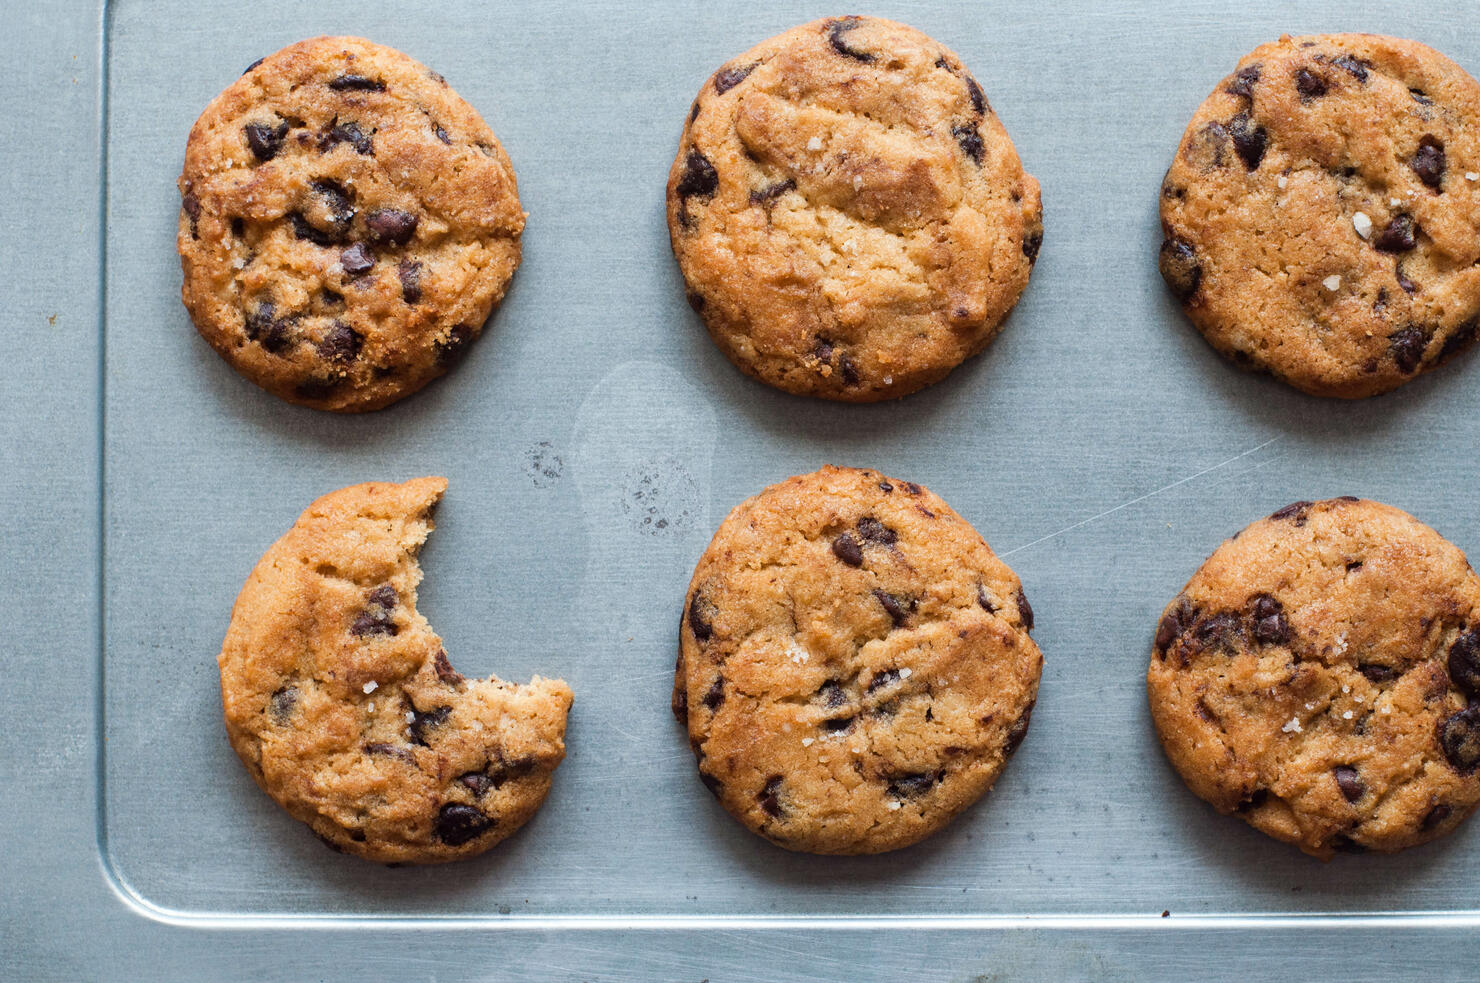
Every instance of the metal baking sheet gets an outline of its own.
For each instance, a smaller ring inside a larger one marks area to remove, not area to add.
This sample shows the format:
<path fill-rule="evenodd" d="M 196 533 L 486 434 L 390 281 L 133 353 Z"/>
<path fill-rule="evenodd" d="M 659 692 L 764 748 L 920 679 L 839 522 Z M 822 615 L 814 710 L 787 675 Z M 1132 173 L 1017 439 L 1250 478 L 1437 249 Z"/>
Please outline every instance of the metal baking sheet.
<path fill-rule="evenodd" d="M 1336 3 L 882 2 L 866 12 L 910 22 L 962 54 L 1044 189 L 1046 241 L 1030 286 L 997 343 L 939 385 L 891 405 L 842 406 L 788 396 L 745 379 L 724 360 L 687 307 L 663 222 L 663 185 L 685 109 L 711 70 L 761 39 L 835 9 L 811 3 L 308 4 L 123 1 L 7 10 L 0 136 L 8 372 L 0 375 L 0 513 L 6 572 L 0 593 L 10 726 L 0 731 L 0 935 L 2 979 L 530 978 L 604 980 L 1190 978 L 1299 972 L 1351 979 L 1472 979 L 1480 914 L 1480 821 L 1421 850 L 1316 863 L 1196 801 L 1162 759 L 1144 705 L 1143 674 L 1156 614 L 1224 535 L 1291 500 L 1354 493 L 1405 507 L 1465 549 L 1480 550 L 1480 357 L 1465 358 L 1388 396 L 1356 403 L 1317 400 L 1229 367 L 1185 323 L 1155 274 L 1158 182 L 1190 113 L 1241 54 L 1283 32 L 1366 30 L 1421 39 L 1480 73 L 1473 3 Z M 876 858 L 790 855 L 741 830 L 705 792 L 667 704 L 682 587 L 715 526 L 733 504 L 773 481 L 829 463 L 870 466 L 930 486 L 979 529 L 1026 583 L 1047 663 L 1032 732 L 996 788 L 946 830 L 919 846 Z M 240 379 L 196 336 L 179 301 L 175 183 L 187 128 L 213 96 L 261 54 L 315 33 L 360 33 L 434 66 L 485 116 L 513 158 L 530 224 L 513 290 L 464 365 L 416 397 L 370 416 L 337 417 L 283 404 Z M 257 558 L 314 496 L 352 482 L 436 473 L 452 481 L 427 550 L 421 604 L 462 672 L 563 676 L 576 691 L 567 758 L 537 819 L 482 860 L 432 868 L 384 869 L 327 851 L 255 788 L 223 738 L 215 658 L 235 594 Z"/>

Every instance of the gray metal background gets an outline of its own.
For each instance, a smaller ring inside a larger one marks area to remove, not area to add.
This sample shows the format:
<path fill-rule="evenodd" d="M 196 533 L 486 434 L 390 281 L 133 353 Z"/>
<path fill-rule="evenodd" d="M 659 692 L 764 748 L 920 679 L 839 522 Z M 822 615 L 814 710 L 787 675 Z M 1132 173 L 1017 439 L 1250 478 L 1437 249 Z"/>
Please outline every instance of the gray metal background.
<path fill-rule="evenodd" d="M 0 314 L 8 370 L 0 376 L 0 649 L 6 722 L 0 736 L 0 971 L 5 979 L 470 979 L 719 980 L 1285 977 L 1474 979 L 1479 943 L 1480 823 L 1407 855 L 1311 861 L 1202 806 L 1164 764 L 1144 708 L 1142 676 L 1155 614 L 1225 534 L 1291 500 L 1354 492 L 1407 508 L 1469 551 L 1480 550 L 1480 356 L 1472 355 L 1389 396 L 1354 404 L 1316 400 L 1228 367 L 1184 322 L 1155 276 L 1157 184 L 1189 114 L 1244 51 L 1283 32 L 1367 30 L 1423 39 L 1480 72 L 1474 3 L 1278 3 L 881 3 L 867 11 L 915 24 L 962 54 L 1044 187 L 1046 239 L 1033 281 L 999 341 L 943 383 L 897 404 L 855 408 L 793 398 L 746 380 L 723 360 L 685 305 L 663 226 L 662 187 L 684 111 L 709 71 L 788 25 L 840 10 L 812 3 L 473 5 L 277 2 L 229 5 L 121 0 L 110 9 L 8 4 L 0 44 Z M 714 526 L 734 503 L 768 483 L 826 462 L 866 465 L 931 486 L 977 527 L 1025 580 L 1047 662 L 1033 731 L 996 790 L 944 832 L 918 847 L 877 858 L 795 857 L 742 832 L 705 794 L 666 703 L 682 587 Z M 432 64 L 488 119 L 514 160 L 530 222 L 514 290 L 464 365 L 421 395 L 370 417 L 339 418 L 282 404 L 241 380 L 197 338 L 178 300 L 174 183 L 189 123 L 254 58 L 314 33 L 362 33 Z M 353 482 L 430 474 L 450 477 L 420 603 L 464 673 L 561 674 L 576 690 L 567 758 L 544 809 L 525 831 L 479 861 L 435 868 L 387 870 L 328 852 L 254 788 L 222 737 L 214 659 L 235 593 L 258 556 L 316 494 Z"/>

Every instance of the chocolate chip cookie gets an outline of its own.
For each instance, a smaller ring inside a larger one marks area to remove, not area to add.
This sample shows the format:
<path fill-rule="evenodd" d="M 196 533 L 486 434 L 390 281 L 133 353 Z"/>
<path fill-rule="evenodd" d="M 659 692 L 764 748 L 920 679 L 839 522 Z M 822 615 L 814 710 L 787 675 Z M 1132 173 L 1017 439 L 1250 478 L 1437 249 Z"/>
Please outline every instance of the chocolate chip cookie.
<path fill-rule="evenodd" d="M 572 696 L 565 682 L 535 677 L 529 685 L 466 679 L 452 668 L 436 634 L 416 609 L 416 589 L 422 575 L 415 556 L 432 528 L 431 512 L 447 487 L 443 478 L 422 478 L 402 484 L 367 483 L 342 489 L 316 500 L 257 564 L 237 599 L 219 659 L 224 712 L 229 739 L 258 785 L 333 848 L 375 861 L 433 863 L 469 857 L 488 849 L 520 828 L 539 809 L 564 754 L 563 734 Z"/>
<path fill-rule="evenodd" d="M 748 375 L 791 392 L 857 403 L 903 396 L 936 381 L 991 342 L 1025 287 L 1042 238 L 1039 186 L 1023 169 L 1012 143 L 976 81 L 952 52 L 913 28 L 873 17 L 844 17 L 811 22 L 764 42 L 720 68 L 702 87 L 686 122 L 666 190 L 671 242 L 694 306 L 722 351 Z"/>
<path fill-rule="evenodd" d="M 683 612 L 672 708 L 686 726 L 704 784 L 750 830 L 787 849 L 827 854 L 878 853 L 912 844 L 939 829 L 990 788 L 1027 732 L 1043 661 L 1029 634 L 1034 618 L 1018 579 L 971 526 L 926 488 L 867 470 L 829 467 L 776 484 L 736 507 L 717 532 L 693 575 Z"/>
<path fill-rule="evenodd" d="M 1353 498 L 1293 504 L 1250 526 L 1219 547 L 1165 610 L 1156 631 L 1147 681 L 1152 716 L 1168 757 L 1192 790 L 1223 813 L 1234 813 L 1269 835 L 1326 860 L 1336 851 L 1394 851 L 1426 842 L 1456 828 L 1480 802 L 1480 581 L 1458 548 L 1398 508 Z"/>
<path fill-rule="evenodd" d="M 209 105 L 191 130 L 179 185 L 182 199 L 177 238 L 184 274 L 183 301 L 202 336 L 245 377 L 286 400 L 326 410 L 353 412 L 378 409 L 416 391 L 450 368 L 478 335 L 519 263 L 523 217 L 511 162 L 482 118 L 436 73 L 397 51 L 358 38 L 320 37 L 295 44 L 254 64 Z"/>
<path fill-rule="evenodd" d="M 1242 366 L 1265 370 L 1302 391 L 1323 396 L 1358 398 L 1389 391 L 1468 347 L 1480 327 L 1480 85 L 1456 64 L 1420 43 L 1372 35 L 1344 34 L 1283 38 L 1247 54 L 1193 116 L 1162 186 L 1160 272 L 1194 324 L 1218 350 Z"/>

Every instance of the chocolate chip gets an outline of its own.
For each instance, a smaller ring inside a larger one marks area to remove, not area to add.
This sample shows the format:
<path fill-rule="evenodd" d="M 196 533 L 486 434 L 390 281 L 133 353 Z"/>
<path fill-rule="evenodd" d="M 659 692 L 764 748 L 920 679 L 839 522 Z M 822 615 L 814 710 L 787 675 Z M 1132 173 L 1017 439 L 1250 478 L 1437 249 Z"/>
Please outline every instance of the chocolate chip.
<path fill-rule="evenodd" d="M 1037 700 L 1029 704 L 1023 713 L 1012 725 L 1007 731 L 1003 754 L 1012 755 L 1021 744 L 1029 729 L 1032 713 Z"/>
<path fill-rule="evenodd" d="M 450 146 L 452 143 L 452 139 L 448 132 L 439 124 L 433 124 L 434 135 L 443 143 Z"/>
<path fill-rule="evenodd" d="M 817 695 L 822 701 L 826 709 L 835 709 L 844 706 L 847 702 L 847 697 L 845 692 L 836 680 L 829 680 L 819 688 Z"/>
<path fill-rule="evenodd" d="M 1473 343 L 1480 332 L 1480 318 L 1475 318 L 1463 325 L 1448 337 L 1441 348 L 1436 363 L 1445 361 Z"/>
<path fill-rule="evenodd" d="M 979 166 L 982 164 L 984 153 L 984 145 L 976 124 L 960 124 L 952 127 L 952 134 L 966 155 Z"/>
<path fill-rule="evenodd" d="M 908 493 L 917 497 L 923 493 L 923 488 L 919 484 L 912 482 L 904 482 L 903 486 Z"/>
<path fill-rule="evenodd" d="M 355 243 L 341 253 L 340 262 L 346 274 L 352 277 L 358 277 L 367 273 L 373 268 L 375 261 L 374 255 L 367 249 L 363 243 Z"/>
<path fill-rule="evenodd" d="M 702 702 L 704 706 L 712 712 L 717 710 L 725 701 L 723 677 L 717 677 L 703 698 Z"/>
<path fill-rule="evenodd" d="M 351 363 L 358 358 L 364 339 L 362 335 L 343 322 L 335 321 L 326 332 L 318 347 L 319 355 L 329 361 L 341 364 Z"/>
<path fill-rule="evenodd" d="M 331 180 L 320 180 L 310 184 L 310 193 L 304 204 L 308 214 L 296 210 L 288 215 L 297 238 L 311 241 L 320 246 L 336 245 L 345 241 L 356 213 L 350 194 L 341 185 Z"/>
<path fill-rule="evenodd" d="M 1261 594 L 1254 598 L 1252 607 L 1254 624 L 1253 633 L 1255 640 L 1264 644 L 1285 644 L 1289 642 L 1292 634 L 1282 603 L 1269 594 Z"/>
<path fill-rule="evenodd" d="M 1428 335 L 1416 325 L 1408 325 L 1388 337 L 1389 349 L 1398 368 L 1405 373 L 1414 372 L 1422 361 L 1429 339 Z"/>
<path fill-rule="evenodd" d="M 458 781 L 472 792 L 476 798 L 481 798 L 490 790 L 497 786 L 493 778 L 482 772 L 468 772 L 459 777 Z"/>
<path fill-rule="evenodd" d="M 843 532 L 833 540 L 831 550 L 838 559 L 851 566 L 858 567 L 862 565 L 863 559 L 862 549 L 857 539 L 850 532 Z"/>
<path fill-rule="evenodd" d="M 1154 642 L 1156 650 L 1164 653 L 1195 620 L 1195 612 L 1184 598 L 1164 613 L 1158 624 Z"/>
<path fill-rule="evenodd" d="M 397 274 L 401 284 L 403 301 L 408 304 L 417 304 L 422 298 L 422 289 L 421 284 L 422 266 L 420 262 L 408 259 L 402 259 L 397 268 Z"/>
<path fill-rule="evenodd" d="M 778 796 L 783 779 L 779 774 L 768 778 L 762 790 L 757 794 L 756 799 L 763 811 L 775 818 L 780 818 L 783 810 Z"/>
<path fill-rule="evenodd" d="M 1231 94 L 1248 98 L 1252 98 L 1253 88 L 1260 78 L 1262 65 L 1257 63 L 1241 69 L 1236 73 L 1225 91 Z"/>
<path fill-rule="evenodd" d="M 1236 151 L 1248 170 L 1252 171 L 1258 168 L 1265 154 L 1267 143 L 1267 133 L 1264 127 L 1254 125 L 1247 113 L 1241 112 L 1233 117 L 1229 125 L 1229 130 Z"/>
<path fill-rule="evenodd" d="M 1392 667 L 1374 663 L 1359 663 L 1357 667 L 1358 671 L 1371 682 L 1385 682 L 1397 678 L 1400 674 L 1398 670 Z"/>
<path fill-rule="evenodd" d="M 355 121 L 340 122 L 336 120 L 319 142 L 320 152 L 328 151 L 340 142 L 349 143 L 359 155 L 374 156 L 373 137 L 364 133 Z"/>
<path fill-rule="evenodd" d="M 787 179 L 767 186 L 759 190 L 750 191 L 750 204 L 755 205 L 767 205 L 796 187 L 794 179 Z"/>
<path fill-rule="evenodd" d="M 1245 813 L 1261 807 L 1269 798 L 1269 789 L 1260 787 L 1255 789 L 1235 807 L 1235 812 Z"/>
<path fill-rule="evenodd" d="M 1327 94 L 1329 85 L 1326 79 L 1320 75 L 1308 69 L 1302 68 L 1297 71 L 1295 77 L 1295 85 L 1304 103 Z"/>
<path fill-rule="evenodd" d="M 1244 636 L 1244 629 L 1242 620 L 1238 615 L 1231 612 L 1219 612 L 1197 622 L 1192 631 L 1193 641 L 1197 649 L 1204 650 L 1231 651 Z"/>
<path fill-rule="evenodd" d="M 829 45 L 839 54 L 868 64 L 875 60 L 874 55 L 849 46 L 843 36 L 858 27 L 861 19 L 855 15 L 841 18 L 827 21 L 824 26 L 827 28 Z"/>
<path fill-rule="evenodd" d="M 891 546 L 897 542 L 897 534 L 875 518 L 869 516 L 859 520 L 857 524 L 858 531 L 864 540 L 878 545 Z"/>
<path fill-rule="evenodd" d="M 182 196 L 182 208 L 189 219 L 192 238 L 198 238 L 198 224 L 201 208 L 198 197 L 192 193 L 188 192 Z"/>
<path fill-rule="evenodd" d="M 1410 95 L 1413 100 L 1421 105 L 1427 106 L 1433 104 L 1433 100 L 1429 98 L 1423 90 L 1415 88 L 1410 88 Z"/>
<path fill-rule="evenodd" d="M 464 677 L 453 669 L 444 650 L 440 649 L 434 659 L 434 670 L 440 681 L 447 685 L 455 687 L 464 681 Z"/>
<path fill-rule="evenodd" d="M 273 324 L 275 317 L 275 305 L 270 301 L 263 301 L 245 315 L 244 324 L 244 332 L 249 340 L 258 340 Z"/>
<path fill-rule="evenodd" d="M 246 140 L 254 156 L 261 162 L 269 161 L 277 155 L 289 130 L 287 122 L 283 121 L 275 126 L 263 123 L 249 123 L 243 127 Z"/>
<path fill-rule="evenodd" d="M 1438 740 L 1446 758 L 1456 770 L 1465 773 L 1472 771 L 1480 761 L 1480 704 L 1453 714 L 1439 725 Z"/>
<path fill-rule="evenodd" d="M 1193 247 L 1185 241 L 1175 237 L 1165 239 L 1160 249 L 1158 265 L 1162 277 L 1178 300 L 1185 303 L 1196 293 L 1201 282 L 1202 270 Z"/>
<path fill-rule="evenodd" d="M 901 675 L 898 669 L 892 668 L 875 674 L 867 685 L 866 692 L 870 694 L 884 687 L 900 680 Z"/>
<path fill-rule="evenodd" d="M 860 378 L 856 364 L 848 353 L 843 352 L 838 355 L 838 365 L 842 379 L 845 385 L 858 385 Z"/>
<path fill-rule="evenodd" d="M 375 588 L 367 594 L 367 606 L 353 621 L 350 630 L 355 636 L 382 635 L 395 636 L 399 630 L 392 618 L 392 612 L 398 602 L 398 594 L 392 586 L 386 584 Z M 353 343 L 354 354 L 358 353 L 358 343 L 345 341 L 346 350 Z M 336 322 L 336 326 L 348 327 Z"/>
<path fill-rule="evenodd" d="M 1446 821 L 1453 813 L 1452 807 L 1446 804 L 1441 803 L 1432 807 L 1425 815 L 1421 822 L 1420 828 L 1424 831 L 1429 831 Z"/>
<path fill-rule="evenodd" d="M 886 494 L 893 492 L 893 485 L 886 480 L 880 480 L 877 486 Z"/>
<path fill-rule="evenodd" d="M 1330 841 L 1331 848 L 1339 852 L 1358 854 L 1365 853 L 1367 848 L 1344 834 L 1335 834 Z"/>
<path fill-rule="evenodd" d="M 732 67 L 728 66 L 721 69 L 714 77 L 714 87 L 717 94 L 723 94 L 745 80 L 759 63 L 755 62 L 744 66 Z"/>
<path fill-rule="evenodd" d="M 1353 76 L 1359 81 L 1365 83 L 1368 78 L 1368 71 L 1370 64 L 1349 54 L 1344 54 L 1331 61 L 1332 66 L 1343 69 Z"/>
<path fill-rule="evenodd" d="M 682 175 L 676 187 L 676 191 L 680 199 L 686 200 L 692 197 L 709 198 L 717 191 L 719 182 L 717 171 L 706 157 L 696 149 L 691 148 L 685 158 Z"/>
<path fill-rule="evenodd" d="M 1434 191 L 1440 191 L 1446 167 L 1446 159 L 1443 143 L 1431 135 L 1424 135 L 1409 164 L 1422 182 Z"/>
<path fill-rule="evenodd" d="M 1383 252 L 1396 253 L 1411 250 L 1416 246 L 1418 228 L 1412 216 L 1405 214 L 1399 214 L 1391 219 L 1389 223 L 1373 241 L 1374 247 Z"/>
<path fill-rule="evenodd" d="M 1366 792 L 1366 786 L 1360 779 L 1358 771 L 1354 767 L 1343 765 L 1337 765 L 1334 770 L 1335 780 L 1343 796 L 1350 802 L 1354 802 L 1361 798 Z"/>
<path fill-rule="evenodd" d="M 1030 631 L 1034 628 L 1034 613 L 1022 589 L 1020 587 L 1016 593 L 1015 598 L 1020 618 L 1025 628 Z"/>
<path fill-rule="evenodd" d="M 841 718 L 823 720 L 820 724 L 821 729 L 830 734 L 842 733 L 851 729 L 855 721 L 855 717 L 850 716 Z"/>
<path fill-rule="evenodd" d="M 387 743 L 369 743 L 364 745 L 363 749 L 366 754 L 393 757 L 406 763 L 415 766 L 416 762 L 415 756 L 408 748 Z"/>
<path fill-rule="evenodd" d="M 1029 260 L 1030 264 L 1035 263 L 1042 245 L 1043 237 L 1042 231 L 1038 230 L 1026 236 L 1023 241 L 1022 248 L 1023 253 Z"/>
<path fill-rule="evenodd" d="M 497 821 L 473 806 L 457 803 L 450 803 L 442 806 L 435 824 L 436 835 L 445 844 L 456 847 L 474 840 L 493 828 Z"/>
<path fill-rule="evenodd" d="M 396 209 L 385 208 L 373 210 L 366 215 L 366 225 L 371 241 L 379 245 L 401 246 L 408 242 L 414 235 L 418 225 L 418 217 L 412 213 Z"/>
<path fill-rule="evenodd" d="M 248 74 L 258 67 L 265 61 L 265 57 L 259 58 L 253 62 L 246 68 L 242 74 L 244 75 Z"/>
<path fill-rule="evenodd" d="M 268 706 L 268 712 L 276 723 L 281 724 L 286 723 L 297 704 L 299 695 L 298 690 L 293 686 L 285 686 L 275 691 L 270 698 Z"/>
<path fill-rule="evenodd" d="M 1314 504 L 1310 501 L 1298 501 L 1276 511 L 1268 517 L 1273 520 L 1293 520 L 1296 526 L 1302 526 L 1307 523 L 1309 511 Z"/>
<path fill-rule="evenodd" d="M 968 74 L 965 79 L 973 109 L 978 116 L 984 116 L 987 109 L 987 103 L 984 95 L 980 87 L 974 78 Z"/>
<path fill-rule="evenodd" d="M 445 705 L 435 707 L 428 711 L 419 711 L 408 699 L 407 704 L 413 717 L 406 727 L 411 740 L 418 745 L 428 746 L 427 733 L 443 724 L 449 718 L 453 707 Z"/>
<path fill-rule="evenodd" d="M 902 598 L 876 587 L 872 593 L 888 614 L 895 627 L 903 625 L 917 606 L 917 601 L 913 598 Z"/>
<path fill-rule="evenodd" d="M 715 777 L 701 770 L 699 774 L 701 781 L 709 791 L 715 798 L 719 798 L 723 789 L 723 784 Z"/>
<path fill-rule="evenodd" d="M 1463 691 L 1472 696 L 1480 696 L 1480 629 L 1471 629 L 1460 634 L 1452 645 L 1448 656 L 1447 665 L 1449 675 L 1454 684 Z"/>
<path fill-rule="evenodd" d="M 454 362 L 464 354 L 475 333 L 473 329 L 465 325 L 458 325 L 449 330 L 446 339 L 439 339 L 434 342 L 438 363 L 444 365 Z"/>
<path fill-rule="evenodd" d="M 386 86 L 383 81 L 356 74 L 347 74 L 336 77 L 328 83 L 329 89 L 337 91 L 371 91 L 378 92 L 385 91 Z"/>
<path fill-rule="evenodd" d="M 892 797 L 898 799 L 919 797 L 931 791 L 940 777 L 938 773 L 911 773 L 895 776 L 888 780 L 887 792 Z"/>
<path fill-rule="evenodd" d="M 687 624 L 698 642 L 706 642 L 710 640 L 713 634 L 712 620 L 717 613 L 717 608 L 700 593 L 696 591 L 689 604 L 687 615 Z"/>

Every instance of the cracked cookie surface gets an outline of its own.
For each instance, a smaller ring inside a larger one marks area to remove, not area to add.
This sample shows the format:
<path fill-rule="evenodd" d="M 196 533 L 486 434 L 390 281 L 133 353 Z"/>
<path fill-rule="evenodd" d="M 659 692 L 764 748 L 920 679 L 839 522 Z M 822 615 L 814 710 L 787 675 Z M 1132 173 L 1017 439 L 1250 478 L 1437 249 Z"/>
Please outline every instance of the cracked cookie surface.
<path fill-rule="evenodd" d="M 440 76 L 400 52 L 357 38 L 321 37 L 294 44 L 254 64 L 211 103 L 191 129 L 179 185 L 182 201 L 177 238 L 184 274 L 182 298 L 198 330 L 223 358 L 251 381 L 286 400 L 326 410 L 356 412 L 381 408 L 419 389 L 448 370 L 476 338 L 519 264 L 523 221 L 512 164 L 486 123 Z"/>
<path fill-rule="evenodd" d="M 720 348 L 744 372 L 786 391 L 846 401 L 872 401 L 903 396 L 936 381 L 991 341 L 1027 283 L 1042 237 L 1040 194 L 981 89 L 954 53 L 912 28 L 877 18 L 847 17 L 811 22 L 770 39 L 725 64 L 704 84 L 687 120 L 667 187 L 667 211 L 672 244 L 694 306 Z"/>
<path fill-rule="evenodd" d="M 926 488 L 866 470 L 827 467 L 774 485 L 736 507 L 720 527 L 693 574 L 682 617 L 673 706 L 696 754 L 701 779 L 727 810 L 749 829 L 787 849 L 828 854 L 876 853 L 909 845 L 938 830 L 990 788 L 1027 731 L 1043 660 L 1029 634 L 1034 618 L 1018 579 L 971 526 Z"/>
<path fill-rule="evenodd" d="M 1423 843 L 1456 828 L 1480 802 L 1480 705 L 1472 701 L 1480 691 L 1480 582 L 1461 551 L 1402 510 L 1355 498 L 1293 504 L 1251 525 L 1219 547 L 1166 609 L 1158 625 L 1147 680 L 1152 717 L 1167 755 L 1192 790 L 1221 812 L 1237 814 L 1255 828 L 1325 860 L 1337 851 L 1393 851 Z"/>
<path fill-rule="evenodd" d="M 1480 328 L 1480 85 L 1449 58 L 1417 42 L 1372 35 L 1343 34 L 1284 38 L 1250 52 L 1195 113 L 1162 185 L 1160 205 L 1164 238 L 1159 257 L 1160 272 L 1194 324 L 1215 348 L 1243 367 L 1264 369 L 1305 393 L 1354 399 L 1389 391 L 1467 348 Z"/>
<path fill-rule="evenodd" d="M 572 696 L 564 681 L 535 678 L 527 685 L 464 678 L 452 668 L 436 634 L 416 609 L 416 589 L 422 574 L 415 556 L 432 528 L 431 513 L 447 486 L 443 478 L 422 478 L 401 484 L 369 483 L 341 489 L 316 500 L 257 564 L 236 601 L 219 659 L 224 713 L 230 742 L 259 786 L 333 848 L 375 861 L 433 863 L 473 856 L 500 842 L 531 818 L 545 797 L 564 752 L 563 734 Z"/>

